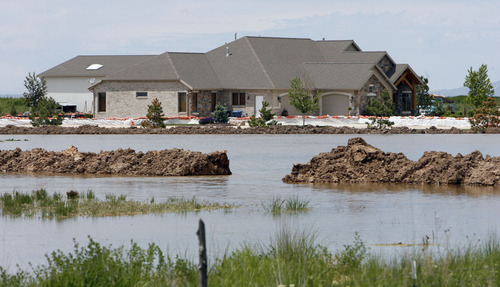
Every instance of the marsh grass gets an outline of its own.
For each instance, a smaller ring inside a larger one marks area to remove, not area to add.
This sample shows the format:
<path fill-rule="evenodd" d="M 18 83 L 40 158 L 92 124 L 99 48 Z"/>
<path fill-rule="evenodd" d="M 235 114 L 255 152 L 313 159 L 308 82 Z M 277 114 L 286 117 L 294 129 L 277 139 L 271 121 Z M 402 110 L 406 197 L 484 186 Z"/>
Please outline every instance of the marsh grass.
<path fill-rule="evenodd" d="M 60 218 L 82 216 L 96 217 L 107 216 L 116 216 L 174 212 L 179 213 L 206 210 L 227 209 L 234 208 L 233 205 L 217 203 L 201 202 L 194 198 L 190 199 L 186 199 L 181 197 L 171 197 L 165 202 L 154 202 L 154 199 L 149 202 L 145 202 L 131 201 L 127 200 L 125 195 L 107 195 L 104 201 L 99 200 L 91 190 L 86 193 L 81 195 L 73 191 L 68 192 L 65 197 L 59 193 L 49 195 L 45 189 L 40 189 L 28 194 L 17 192 L 0 194 L 0 207 L 3 215 L 31 217 L 40 216 L 43 218 L 49 218 L 53 217 Z"/>
<path fill-rule="evenodd" d="M 277 215 L 281 214 L 283 212 L 290 213 L 311 211 L 310 203 L 310 199 L 303 199 L 296 196 L 291 197 L 283 199 L 279 196 L 273 196 L 268 202 L 261 204 L 266 212 L 271 213 Z"/>
<path fill-rule="evenodd" d="M 281 230 L 269 245 L 246 245 L 211 262 L 208 277 L 209 286 L 300 286 L 412 286 L 414 282 L 416 286 L 500 286 L 500 245 L 495 236 L 479 244 L 438 254 L 419 251 L 414 254 L 400 254 L 389 260 L 368 254 L 367 249 L 357 233 L 353 243 L 334 253 L 316 243 L 315 234 L 297 231 Z M 144 250 L 132 241 L 131 248 L 103 246 L 89 238 L 88 246 L 82 247 L 75 243 L 74 252 L 66 254 L 58 250 L 47 256 L 47 264 L 33 268 L 32 272 L 21 270 L 11 274 L 0 267 L 0 286 L 198 286 L 198 269 L 195 263 L 181 258 L 165 255 L 157 245 L 151 244 Z M 417 280 L 413 282 L 412 269 L 413 259 L 417 264 Z"/>

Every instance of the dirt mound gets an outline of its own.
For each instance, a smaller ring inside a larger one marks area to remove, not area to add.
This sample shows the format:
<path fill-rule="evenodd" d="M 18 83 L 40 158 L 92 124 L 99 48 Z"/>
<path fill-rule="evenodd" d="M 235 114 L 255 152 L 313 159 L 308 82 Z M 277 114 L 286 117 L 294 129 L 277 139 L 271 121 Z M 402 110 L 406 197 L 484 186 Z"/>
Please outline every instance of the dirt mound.
<path fill-rule="evenodd" d="M 340 146 L 327 153 L 322 153 L 314 157 L 306 164 L 294 164 L 291 174 L 285 176 L 282 180 L 287 183 L 365 183 L 369 182 L 376 183 L 439 184 L 489 185 L 496 186 L 500 185 L 500 157 L 483 157 L 481 153 L 477 151 L 465 156 L 459 154 L 455 157 L 445 152 L 427 152 L 417 161 L 408 160 L 402 153 L 384 152 L 366 143 L 363 139 L 358 137 L 350 139 L 347 146 Z"/>
<path fill-rule="evenodd" d="M 153 176 L 188 176 L 211 175 L 230 175 L 229 160 L 225 151 L 206 154 L 178 149 L 143 152 L 136 153 L 133 149 L 120 149 L 112 151 L 103 151 L 99 153 L 79 152 L 76 147 L 72 146 L 61 152 L 48 151 L 38 148 L 26 152 L 20 149 L 0 151 L 0 171 L 7 172 L 36 172 L 59 173 L 104 174 Z"/>
<path fill-rule="evenodd" d="M 406 127 L 394 127 L 390 129 L 365 128 L 320 126 L 294 126 L 294 125 L 262 127 L 251 127 L 243 128 L 235 126 L 220 124 L 196 126 L 179 126 L 163 129 L 152 129 L 132 127 L 126 128 L 107 128 L 94 125 L 84 125 L 77 127 L 47 126 L 37 127 L 25 127 L 10 125 L 4 127 L 0 127 L 0 134 L 454 134 L 473 133 L 469 130 L 464 130 L 456 128 L 446 129 L 439 129 L 435 127 L 431 127 L 426 129 L 414 129 Z M 485 132 L 490 133 L 500 133 L 499 129 L 490 128 Z"/>

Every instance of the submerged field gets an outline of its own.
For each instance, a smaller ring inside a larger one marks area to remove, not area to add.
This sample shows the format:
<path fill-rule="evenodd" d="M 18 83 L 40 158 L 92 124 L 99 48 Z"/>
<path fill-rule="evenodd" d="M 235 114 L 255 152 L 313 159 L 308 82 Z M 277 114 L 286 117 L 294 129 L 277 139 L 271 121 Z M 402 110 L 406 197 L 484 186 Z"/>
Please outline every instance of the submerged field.
<path fill-rule="evenodd" d="M 479 286 L 498 285 L 496 271 L 498 266 L 497 243 L 485 246 L 490 240 L 488 234 L 500 232 L 500 191 L 494 187 L 464 187 L 379 184 L 285 184 L 280 179 L 292 170 L 295 163 L 305 163 L 316 155 L 347 144 L 353 135 L 237 135 L 0 135 L 2 149 L 30 150 L 36 148 L 59 152 L 74 144 L 82 153 L 131 148 L 138 152 L 174 148 L 206 152 L 227 149 L 232 176 L 166 177 L 60 175 L 0 172 L 0 194 L 31 194 L 32 190 L 46 189 L 51 196 L 60 193 L 67 208 L 75 202 L 66 199 L 68 190 L 78 191 L 81 202 L 86 201 L 86 191 L 93 190 L 100 202 L 125 200 L 151 204 L 167 203 L 172 198 L 196 199 L 197 203 L 225 203 L 239 208 L 143 214 L 120 216 L 95 216 L 77 215 L 43 217 L 40 210 L 33 217 L 26 214 L 0 216 L 0 265 L 5 271 L 0 285 L 26 286 L 89 285 L 153 286 L 162 285 L 190 286 L 197 285 L 197 224 L 200 218 L 206 223 L 209 264 L 209 285 L 214 286 L 249 286 L 276 286 L 280 284 L 300 286 L 392 286 L 407 286 L 412 284 L 412 261 L 416 260 L 418 286 Z M 379 135 L 362 135 L 366 142 L 386 152 L 401 152 L 411 160 L 418 160 L 425 151 L 434 150 L 463 155 L 479 150 L 483 155 L 500 156 L 498 148 L 499 135 Z M 298 246 L 295 251 L 283 252 L 286 246 Z M 111 209 L 106 206 L 104 215 L 109 214 Z M 137 249 L 130 245 L 131 240 L 137 244 Z M 95 242 L 89 247 L 89 236 Z"/>

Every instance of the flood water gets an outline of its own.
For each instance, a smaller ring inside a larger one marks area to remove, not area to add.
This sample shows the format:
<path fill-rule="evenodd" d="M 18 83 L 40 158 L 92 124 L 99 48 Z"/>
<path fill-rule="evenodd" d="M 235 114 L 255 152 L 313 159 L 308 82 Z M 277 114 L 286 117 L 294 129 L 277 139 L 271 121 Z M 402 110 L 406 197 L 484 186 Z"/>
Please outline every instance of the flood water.
<path fill-rule="evenodd" d="M 453 248 L 486 239 L 492 233 L 500 234 L 500 188 L 387 185 L 317 185 L 307 184 L 293 185 L 281 183 L 281 178 L 290 172 L 294 163 L 305 163 L 320 152 L 326 152 L 340 145 L 346 145 L 352 135 L 60 135 L 0 135 L 0 140 L 13 139 L 22 141 L 0 141 L 0 149 L 13 149 L 18 147 L 24 150 L 40 147 L 48 150 L 61 151 L 74 144 L 80 151 L 96 152 L 121 148 L 131 148 L 138 151 L 178 148 L 205 152 L 227 150 L 233 175 L 227 176 L 205 177 L 145 177 L 36 175 L 0 173 L 0 189 L 1 193 L 14 191 L 27 192 L 42 188 L 50 192 L 64 193 L 70 190 L 85 192 L 90 189 L 103 199 L 106 194 L 126 195 L 128 199 L 144 201 L 154 198 L 156 203 L 174 195 L 214 202 L 226 202 L 241 206 L 228 212 L 218 211 L 193 213 L 93 218 L 74 218 L 65 220 L 0 217 L 0 266 L 14 271 L 17 264 L 26 269 L 29 261 L 36 265 L 46 262 L 44 255 L 58 249 L 68 252 L 73 250 L 73 240 L 85 246 L 89 236 L 99 243 L 128 246 L 131 240 L 145 247 L 153 241 L 165 251 L 191 259 L 196 258 L 197 248 L 196 232 L 199 218 L 204 219 L 207 229 L 207 243 L 209 254 L 212 258 L 239 247 L 243 244 L 266 243 L 282 228 L 317 233 L 317 241 L 333 251 L 353 242 L 355 231 L 373 252 L 387 253 L 405 251 L 403 247 L 376 247 L 375 244 L 402 243 L 420 243 L 427 236 L 441 248 Z M 402 152 L 410 159 L 417 160 L 425 151 L 434 150 L 466 154 L 478 149 L 484 155 L 500 156 L 500 135 L 362 135 L 368 143 L 385 151 Z M 265 212 L 261 204 L 270 202 L 272 196 L 290 197 L 297 196 L 303 199 L 310 199 L 312 210 L 306 213 L 274 216 Z"/>

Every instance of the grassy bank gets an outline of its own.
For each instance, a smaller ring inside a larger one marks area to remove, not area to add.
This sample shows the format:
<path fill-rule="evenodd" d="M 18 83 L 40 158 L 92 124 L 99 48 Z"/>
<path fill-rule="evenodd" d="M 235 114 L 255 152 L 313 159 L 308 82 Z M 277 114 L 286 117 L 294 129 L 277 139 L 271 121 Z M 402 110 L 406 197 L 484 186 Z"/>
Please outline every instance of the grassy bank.
<path fill-rule="evenodd" d="M 227 204 L 204 202 L 200 202 L 194 198 L 190 199 L 186 199 L 177 197 L 171 197 L 165 202 L 155 202 L 154 198 L 149 202 L 128 201 L 125 196 L 106 195 L 106 200 L 99 200 L 92 191 L 82 194 L 72 191 L 64 195 L 57 193 L 51 195 L 44 189 L 40 189 L 32 192 L 31 194 L 17 192 L 0 194 L 0 207 L 3 215 L 31 217 L 40 216 L 43 218 L 49 218 L 53 217 L 60 218 L 81 216 L 94 217 L 131 215 L 157 213 L 180 212 L 186 212 L 206 210 L 227 209 L 235 207 Z"/>
<path fill-rule="evenodd" d="M 24 98 L 14 98 L 10 97 L 8 98 L 0 98 L 0 116 L 3 115 L 10 114 L 8 115 L 13 115 L 26 112 L 28 109 L 26 105 L 25 106 Z"/>
<path fill-rule="evenodd" d="M 415 256 L 402 255 L 389 262 L 367 253 L 367 249 L 357 236 L 352 244 L 335 253 L 331 253 L 316 243 L 313 235 L 297 232 L 281 231 L 269 246 L 255 245 L 246 245 L 235 251 L 209 263 L 208 282 L 210 286 L 395 286 L 410 286 L 414 283 L 418 286 L 498 286 L 500 282 L 500 246 L 495 237 L 479 245 L 451 251 L 436 255 L 421 251 Z M 197 263 L 163 254 L 158 245 L 152 244 L 145 250 L 133 243 L 130 248 L 103 246 L 91 239 L 86 247 L 80 247 L 76 242 L 73 252 L 68 254 L 58 251 L 48 255 L 46 265 L 35 267 L 30 271 L 19 270 L 15 273 L 9 273 L 0 268 L 0 286 L 197 286 L 198 276 Z M 415 259 L 416 270 L 416 283 L 413 276 L 413 263 Z"/>

